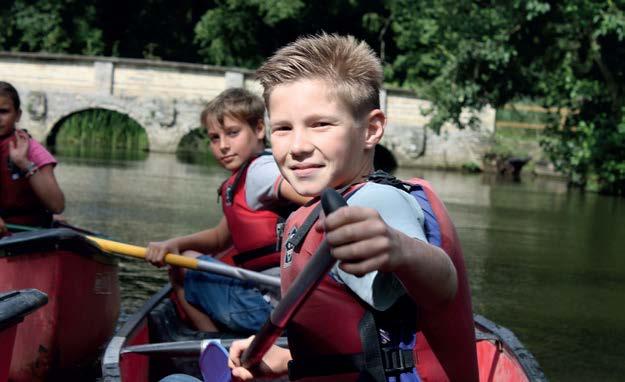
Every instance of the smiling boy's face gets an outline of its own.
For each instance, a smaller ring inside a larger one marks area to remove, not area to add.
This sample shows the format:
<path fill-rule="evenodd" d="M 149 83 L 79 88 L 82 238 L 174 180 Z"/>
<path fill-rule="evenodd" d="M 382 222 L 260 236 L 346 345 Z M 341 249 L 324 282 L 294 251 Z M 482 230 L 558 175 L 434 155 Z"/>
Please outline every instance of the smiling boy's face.
<path fill-rule="evenodd" d="M 372 111 L 362 122 L 356 121 L 348 108 L 335 97 L 330 97 L 329 84 L 323 80 L 302 79 L 294 82 L 280 85 L 272 90 L 269 101 L 269 115 L 271 126 L 271 141 L 273 154 L 283 176 L 299 194 L 306 196 L 318 196 L 325 187 L 338 187 L 360 181 L 372 171 L 372 150 L 381 137 L 384 125 L 384 115 L 380 110 Z M 374 113 L 378 121 L 379 129 L 374 132 L 371 123 L 371 117 Z"/>

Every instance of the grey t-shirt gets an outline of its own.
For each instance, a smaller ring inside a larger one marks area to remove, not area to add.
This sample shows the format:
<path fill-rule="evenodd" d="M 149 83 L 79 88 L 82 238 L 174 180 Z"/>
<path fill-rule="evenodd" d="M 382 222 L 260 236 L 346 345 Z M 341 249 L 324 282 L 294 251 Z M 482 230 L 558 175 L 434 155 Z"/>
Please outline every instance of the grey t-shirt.
<path fill-rule="evenodd" d="M 389 226 L 415 239 L 427 241 L 424 231 L 424 213 L 415 199 L 407 193 L 392 186 L 371 183 L 367 183 L 348 200 L 348 205 L 368 207 L 375 209 Z M 334 278 L 345 284 L 364 301 L 377 310 L 383 311 L 389 308 L 400 297 L 406 293 L 403 286 L 396 277 L 392 274 L 375 271 L 360 277 L 342 271 L 337 264 L 331 272 Z"/>
<path fill-rule="evenodd" d="M 282 178 L 276 163 L 272 155 L 262 155 L 255 160 L 249 165 L 245 183 L 246 201 L 248 206 L 254 210 L 269 209 L 280 204 L 278 186 Z M 263 270 L 262 273 L 272 276 L 278 277 L 280 272 L 280 266 Z M 265 294 L 269 302 L 269 294 Z M 272 298 L 271 302 L 276 303 Z"/>
<path fill-rule="evenodd" d="M 255 160 L 249 165 L 245 183 L 246 189 L 246 201 L 249 207 L 254 210 L 267 209 L 279 202 L 278 185 L 282 178 L 276 163 L 272 155 L 262 155 Z"/>

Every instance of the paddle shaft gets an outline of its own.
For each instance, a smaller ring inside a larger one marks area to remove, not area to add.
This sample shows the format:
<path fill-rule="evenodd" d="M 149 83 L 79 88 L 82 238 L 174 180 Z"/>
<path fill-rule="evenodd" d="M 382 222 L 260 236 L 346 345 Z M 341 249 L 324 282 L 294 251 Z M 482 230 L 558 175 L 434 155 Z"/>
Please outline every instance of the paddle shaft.
<path fill-rule="evenodd" d="M 271 276 L 265 274 L 227 265 L 228 264 L 209 262 L 189 257 L 173 254 L 167 254 L 164 258 L 164 262 L 171 265 L 201 271 L 218 274 L 235 278 L 245 281 L 252 281 L 258 284 L 280 289 L 280 281 L 279 277 Z M 147 248 L 128 244 L 89 235 L 85 235 L 86 238 L 98 244 L 100 248 L 104 251 L 137 258 L 141 259 L 145 259 Z M 7 224 L 7 228 L 23 231 L 35 231 L 42 228 L 11 224 Z M 69 225 L 65 225 L 66 227 L 83 234 L 88 231 Z"/>
<path fill-rule="evenodd" d="M 235 278 L 245 281 L 252 281 L 259 284 L 277 288 L 281 287 L 279 277 L 270 276 L 259 272 L 251 271 L 221 263 L 215 263 L 170 253 L 165 255 L 164 262 L 171 265 L 201 271 L 218 274 Z M 85 236 L 90 240 L 94 241 L 105 251 L 137 258 L 144 259 L 148 250 L 144 247 L 136 246 L 91 236 Z"/>
<path fill-rule="evenodd" d="M 241 357 L 241 363 L 243 367 L 248 368 L 258 365 L 267 351 L 281 334 L 290 320 L 337 261 L 331 256 L 330 247 L 324 239 L 310 260 L 296 278 L 273 311 L 270 316 Z M 342 207 L 347 205 L 342 196 L 333 189 L 326 189 L 322 195 L 322 204 L 324 212 L 327 215 Z"/>

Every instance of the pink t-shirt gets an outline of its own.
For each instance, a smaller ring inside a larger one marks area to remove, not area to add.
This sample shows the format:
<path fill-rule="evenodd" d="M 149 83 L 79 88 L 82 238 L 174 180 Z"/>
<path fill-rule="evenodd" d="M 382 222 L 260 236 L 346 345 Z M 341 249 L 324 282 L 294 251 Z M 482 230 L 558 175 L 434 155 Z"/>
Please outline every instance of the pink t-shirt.
<path fill-rule="evenodd" d="M 54 167 L 57 163 L 56 159 L 37 141 L 31 138 L 29 141 L 28 158 L 33 162 L 40 168 L 51 163 Z"/>

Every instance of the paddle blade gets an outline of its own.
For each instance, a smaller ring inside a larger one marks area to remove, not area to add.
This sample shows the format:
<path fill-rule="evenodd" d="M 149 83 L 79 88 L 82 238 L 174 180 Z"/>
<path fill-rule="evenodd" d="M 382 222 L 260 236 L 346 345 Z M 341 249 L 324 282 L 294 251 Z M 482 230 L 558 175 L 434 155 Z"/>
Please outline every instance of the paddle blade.
<path fill-rule="evenodd" d="M 220 344 L 216 342 L 210 342 L 200 356 L 199 363 L 204 382 L 231 382 L 231 371 L 228 365 L 228 351 Z"/>

